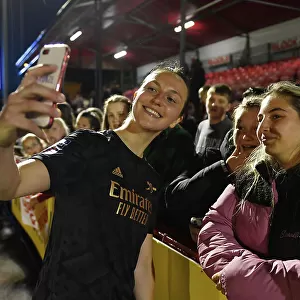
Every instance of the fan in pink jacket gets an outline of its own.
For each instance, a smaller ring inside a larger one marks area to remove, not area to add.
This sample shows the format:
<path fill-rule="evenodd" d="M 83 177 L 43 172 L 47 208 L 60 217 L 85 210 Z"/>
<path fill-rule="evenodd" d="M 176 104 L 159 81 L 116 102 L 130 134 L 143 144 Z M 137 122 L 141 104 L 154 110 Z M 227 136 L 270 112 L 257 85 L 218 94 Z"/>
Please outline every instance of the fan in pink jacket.
<path fill-rule="evenodd" d="M 207 275 L 215 280 L 218 288 L 224 292 L 229 300 L 293 300 L 300 299 L 300 155 L 300 88 L 292 83 L 281 82 L 269 87 L 264 99 L 258 116 L 259 124 L 257 132 L 261 145 L 249 161 L 237 174 L 236 186 L 229 185 L 204 218 L 202 228 L 198 237 L 198 250 L 200 263 Z"/>

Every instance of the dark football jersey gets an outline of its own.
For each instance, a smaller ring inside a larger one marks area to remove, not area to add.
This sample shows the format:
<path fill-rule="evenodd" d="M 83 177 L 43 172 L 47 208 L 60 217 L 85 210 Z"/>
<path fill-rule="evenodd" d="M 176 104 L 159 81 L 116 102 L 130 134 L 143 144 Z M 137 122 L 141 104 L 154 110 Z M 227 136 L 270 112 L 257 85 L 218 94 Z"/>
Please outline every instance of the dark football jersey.
<path fill-rule="evenodd" d="M 86 130 L 76 132 L 33 158 L 44 162 L 48 170 L 51 184 L 50 188 L 55 197 L 55 211 L 49 240 L 40 277 L 33 298 L 40 300 L 53 299 L 60 300 L 86 300 L 90 299 L 121 300 L 134 299 L 134 272 L 141 246 L 147 234 L 152 232 L 154 224 L 157 204 L 159 179 L 157 173 L 142 159 L 129 150 L 116 133 L 110 130 L 98 133 Z"/>

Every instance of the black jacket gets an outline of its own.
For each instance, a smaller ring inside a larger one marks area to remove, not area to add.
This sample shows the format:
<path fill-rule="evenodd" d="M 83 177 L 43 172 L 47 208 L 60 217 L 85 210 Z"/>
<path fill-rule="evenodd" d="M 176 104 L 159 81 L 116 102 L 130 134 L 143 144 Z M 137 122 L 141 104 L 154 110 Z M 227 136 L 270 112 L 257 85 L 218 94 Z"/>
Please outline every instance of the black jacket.
<path fill-rule="evenodd" d="M 165 192 L 165 196 L 166 206 L 168 211 L 169 221 L 179 226 L 188 226 L 191 216 L 203 217 L 210 207 L 218 198 L 226 187 L 230 182 L 229 173 L 220 151 L 213 149 L 206 149 L 205 155 L 198 157 L 194 166 L 176 178 L 167 188 Z"/>

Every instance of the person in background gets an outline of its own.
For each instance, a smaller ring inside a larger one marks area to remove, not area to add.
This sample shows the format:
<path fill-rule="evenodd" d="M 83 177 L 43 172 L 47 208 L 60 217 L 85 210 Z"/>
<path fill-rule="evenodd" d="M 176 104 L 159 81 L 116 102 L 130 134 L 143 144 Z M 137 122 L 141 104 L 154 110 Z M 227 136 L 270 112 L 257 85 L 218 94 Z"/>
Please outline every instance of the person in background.
<path fill-rule="evenodd" d="M 137 87 L 135 87 L 131 89 L 124 92 L 123 95 L 129 99 L 131 102 L 133 99 L 134 95 L 137 90 Z"/>
<path fill-rule="evenodd" d="M 180 242 L 184 242 L 186 240 L 184 236 L 185 232 L 183 233 L 177 225 L 179 220 L 175 219 L 168 209 L 166 208 L 165 195 L 165 189 L 174 179 L 193 164 L 195 151 L 192 137 L 179 123 L 174 127 L 170 127 L 161 132 L 150 144 L 144 151 L 144 158 L 156 171 L 160 176 L 163 188 L 159 200 L 159 206 L 157 214 L 157 229 L 168 234 Z M 181 119 L 185 109 L 181 113 Z"/>
<path fill-rule="evenodd" d="M 72 108 L 75 113 L 76 114 L 83 109 L 84 105 L 84 99 L 81 93 L 81 92 L 78 91 L 75 95 L 73 99 L 71 99 L 70 104 Z"/>
<path fill-rule="evenodd" d="M 58 103 L 57 106 L 61 113 L 61 117 L 69 128 L 70 132 L 72 132 L 76 129 L 74 128 L 75 124 L 75 117 L 72 108 L 69 103 L 65 102 L 63 103 Z"/>
<path fill-rule="evenodd" d="M 88 108 L 84 111 L 91 112 L 95 113 L 98 117 L 100 121 L 101 126 L 102 126 L 103 120 L 103 113 L 101 109 L 97 107 L 90 107 Z"/>
<path fill-rule="evenodd" d="M 62 118 L 54 118 L 54 121 L 52 125 L 49 129 L 44 129 L 44 131 L 48 141 L 48 146 L 52 145 L 56 143 L 64 137 L 67 137 L 65 136 L 69 135 L 70 131 L 68 127 Z"/>
<path fill-rule="evenodd" d="M 36 135 L 29 133 L 22 137 L 21 141 L 22 151 L 25 157 L 29 157 L 33 156 L 33 155 L 41 152 L 44 148 L 41 140 Z"/>
<path fill-rule="evenodd" d="M 164 186 L 166 186 L 175 178 L 185 170 L 192 162 L 194 158 L 194 149 L 193 140 L 190 134 L 178 124 L 174 127 L 165 129 L 160 135 L 155 138 L 149 146 L 145 149 L 144 154 L 144 158 L 158 173 L 161 177 Z"/>
<path fill-rule="evenodd" d="M 193 102 L 194 105 L 197 112 L 199 111 L 199 107 L 200 105 L 198 97 L 198 94 L 199 88 L 205 84 L 205 70 L 204 70 L 202 62 L 197 58 L 193 58 L 191 64 L 189 75 L 190 75 L 190 88 L 189 101 Z"/>
<path fill-rule="evenodd" d="M 198 91 L 199 105 L 199 109 L 197 113 L 198 117 L 198 119 L 200 122 L 206 119 L 207 119 L 206 105 L 207 93 L 209 89 L 212 86 L 208 85 L 203 85 Z"/>
<path fill-rule="evenodd" d="M 112 82 L 111 85 L 111 93 L 112 95 L 119 94 L 117 95 L 122 95 L 122 91 L 119 83 L 115 82 Z"/>
<path fill-rule="evenodd" d="M 55 195 L 55 208 L 51 232 L 42 270 L 32 300 L 57 299 L 90 300 L 94 299 L 131 300 L 153 299 L 154 282 L 152 268 L 152 238 L 160 186 L 159 176 L 143 158 L 144 150 L 155 137 L 164 129 L 176 126 L 180 121 L 182 112 L 188 96 L 188 88 L 184 74 L 174 63 L 162 63 L 152 70 L 142 83 L 135 96 L 131 113 L 119 129 L 100 132 L 85 130 L 77 131 L 53 146 L 20 165 L 16 165 L 12 155 L 17 133 L 17 124 L 24 130 L 31 131 L 40 137 L 44 137 L 43 132 L 35 123 L 25 117 L 28 112 L 40 113 L 54 117 L 60 114 L 54 107 L 38 101 L 40 97 L 52 102 L 64 102 L 63 95 L 47 87 L 32 83 L 38 78 L 55 71 L 55 66 L 40 66 L 30 69 L 16 92 L 10 95 L 6 105 L 0 114 L 0 173 L 7 176 L 0 176 L 0 199 L 5 200 L 49 190 Z M 129 192 L 132 197 L 130 202 L 127 197 Z M 33 101 L 28 106 L 27 101 Z"/>
<path fill-rule="evenodd" d="M 127 117 L 131 109 L 131 104 L 130 100 L 126 97 L 122 95 L 111 95 L 105 102 L 103 108 L 103 117 L 102 130 L 112 129 L 116 129 L 119 128 Z"/>
<path fill-rule="evenodd" d="M 228 131 L 220 147 L 220 151 L 223 155 L 223 158 L 226 160 L 231 155 L 235 148 L 232 137 L 234 128 Z M 265 90 L 265 88 L 259 87 L 249 87 L 242 95 L 244 100 L 246 98 L 252 97 L 257 98 L 255 97 L 260 97 L 264 94 Z"/>
<path fill-rule="evenodd" d="M 231 119 L 229 120 L 233 120 L 234 116 L 233 115 L 236 108 L 240 105 L 242 100 L 239 98 L 234 98 L 231 103 L 229 111 L 227 112 L 227 116 Z"/>
<path fill-rule="evenodd" d="M 212 148 L 219 149 L 220 146 L 226 134 L 232 127 L 232 121 L 228 118 L 227 113 L 230 109 L 230 105 L 231 101 L 232 93 L 231 89 L 227 85 L 221 84 L 212 86 L 208 91 L 207 95 L 206 108 L 208 116 L 208 119 L 201 122 L 198 127 L 195 139 L 195 143 L 196 153 L 204 153 L 207 147 Z"/>
<path fill-rule="evenodd" d="M 84 110 L 83 109 L 78 115 L 76 119 L 76 125 L 75 123 L 76 130 L 81 129 L 88 129 L 96 131 L 99 131 L 101 126 L 100 120 L 98 116 L 95 112 Z"/>
<path fill-rule="evenodd" d="M 111 93 L 111 89 L 109 85 L 104 85 L 103 88 L 103 97 L 102 99 L 104 103 L 106 100 L 107 99 L 112 95 Z"/>
<path fill-rule="evenodd" d="M 298 299 L 300 292 L 300 245 L 299 240 L 300 224 L 299 220 L 300 214 L 299 196 L 300 190 L 300 135 L 300 88 L 291 82 L 279 82 L 269 86 L 263 98 L 258 117 L 257 135 L 260 141 L 260 145 L 236 174 L 235 186 L 229 185 L 204 218 L 201 230 L 198 239 L 198 250 L 200 263 L 207 275 L 216 283 L 216 287 L 224 293 L 228 299 L 235 300 L 270 299 L 277 300 Z"/>
<path fill-rule="evenodd" d="M 197 126 L 197 121 L 195 117 L 195 108 L 193 103 L 189 101 L 186 107 L 185 112 L 183 116 L 183 121 L 182 119 L 181 126 L 188 132 L 189 132 L 193 139 L 195 138 L 196 133 L 198 125 Z"/>
<path fill-rule="evenodd" d="M 227 159 L 227 153 L 222 153 L 220 150 L 207 148 L 205 153 L 197 156 L 197 161 L 187 170 L 170 183 L 167 188 L 165 194 L 165 199 L 167 208 L 181 226 L 183 226 L 187 232 L 191 217 L 198 217 L 203 218 L 205 214 L 222 193 L 228 184 L 234 181 L 234 173 L 245 161 L 245 160 L 259 144 L 256 134 L 257 124 L 258 126 L 257 116 L 260 107 L 261 99 L 257 96 L 247 96 L 243 101 L 236 109 L 234 113 L 234 129 L 231 136 L 234 146 L 234 150 Z M 199 228 L 189 227 L 194 241 L 196 243 L 195 235 L 199 232 Z"/>

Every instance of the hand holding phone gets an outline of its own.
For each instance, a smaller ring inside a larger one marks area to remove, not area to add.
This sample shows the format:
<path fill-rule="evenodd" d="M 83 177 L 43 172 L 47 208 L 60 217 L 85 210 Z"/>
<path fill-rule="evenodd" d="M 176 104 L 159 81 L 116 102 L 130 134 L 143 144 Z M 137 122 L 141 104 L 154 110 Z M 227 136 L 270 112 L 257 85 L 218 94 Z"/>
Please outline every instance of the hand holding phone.
<path fill-rule="evenodd" d="M 17 138 L 21 136 L 22 133 L 30 132 L 45 140 L 48 140 L 43 130 L 37 126 L 35 122 L 28 118 L 28 114 L 34 112 L 40 115 L 46 115 L 54 118 L 59 116 L 58 110 L 54 107 L 48 105 L 44 102 L 36 101 L 40 98 L 43 99 L 47 99 L 51 102 L 60 103 L 65 102 L 65 98 L 63 94 L 52 89 L 36 83 L 38 78 L 54 73 L 57 69 L 57 67 L 52 65 L 42 65 L 31 67 L 28 71 L 16 91 L 10 94 L 0 114 L 0 147 L 8 147 L 14 144 Z"/>
<path fill-rule="evenodd" d="M 57 91 L 61 91 L 61 89 L 63 82 L 70 54 L 70 49 L 68 45 L 64 44 L 49 44 L 51 45 L 46 45 L 41 49 L 37 65 L 56 65 L 57 67 L 56 71 L 52 73 L 38 78 L 37 83 L 46 87 L 51 88 Z M 37 124 L 41 128 L 48 128 L 52 126 L 53 121 L 53 117 L 46 115 L 34 113 L 30 113 L 26 116 Z M 41 98 L 40 100 L 46 104 L 55 107 L 56 103 Z"/>

